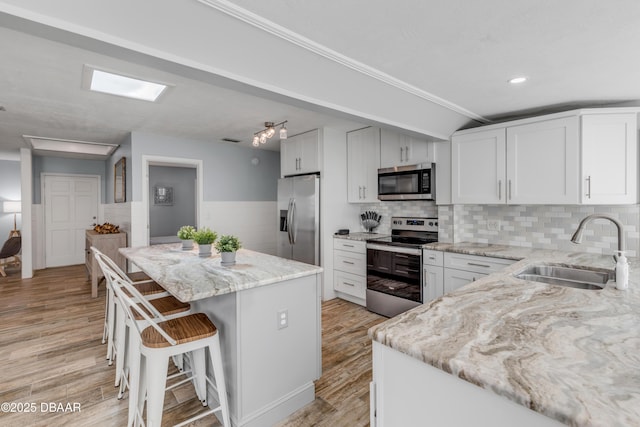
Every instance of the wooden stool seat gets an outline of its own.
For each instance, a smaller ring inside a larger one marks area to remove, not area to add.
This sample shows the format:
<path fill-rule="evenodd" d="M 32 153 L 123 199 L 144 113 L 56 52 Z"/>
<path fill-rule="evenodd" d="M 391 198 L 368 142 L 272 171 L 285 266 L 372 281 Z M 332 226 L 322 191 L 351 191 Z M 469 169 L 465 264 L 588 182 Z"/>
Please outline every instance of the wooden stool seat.
<path fill-rule="evenodd" d="M 169 336 L 176 340 L 177 344 L 181 344 L 194 341 L 213 336 L 217 333 L 217 328 L 204 313 L 196 313 L 194 314 L 157 323 Z M 147 347 L 152 348 L 162 348 L 172 346 L 154 327 L 146 327 L 141 334 L 142 344 Z"/>
<path fill-rule="evenodd" d="M 149 300 L 149 302 L 158 312 L 164 316 L 171 316 L 180 313 L 185 312 L 190 310 L 190 304 L 181 302 L 174 297 L 170 296 Z M 133 313 L 135 320 L 143 320 L 143 316 L 138 312 Z M 154 316 L 145 307 L 141 307 L 144 312 L 150 316 Z"/>
<path fill-rule="evenodd" d="M 141 271 L 139 272 L 132 272 L 126 273 L 126 274 L 130 280 L 134 282 L 141 281 L 147 281 L 152 279 L 145 273 Z"/>
<path fill-rule="evenodd" d="M 154 281 L 147 281 L 139 283 L 133 283 L 133 285 L 138 291 L 138 292 L 144 296 L 147 296 L 167 292 L 164 288 Z"/>

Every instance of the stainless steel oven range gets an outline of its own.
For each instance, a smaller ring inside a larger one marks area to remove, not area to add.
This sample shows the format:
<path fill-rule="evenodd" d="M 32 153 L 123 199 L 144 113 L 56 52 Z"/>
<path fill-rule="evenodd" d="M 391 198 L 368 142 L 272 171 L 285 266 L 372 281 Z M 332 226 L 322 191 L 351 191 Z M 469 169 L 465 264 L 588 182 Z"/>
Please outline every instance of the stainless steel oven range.
<path fill-rule="evenodd" d="M 367 240 L 367 279 L 366 302 L 367 309 L 388 317 L 392 317 L 419 305 L 423 303 L 422 270 L 422 245 L 438 241 L 438 227 L 437 218 L 423 218 L 391 217 L 391 236 Z"/>

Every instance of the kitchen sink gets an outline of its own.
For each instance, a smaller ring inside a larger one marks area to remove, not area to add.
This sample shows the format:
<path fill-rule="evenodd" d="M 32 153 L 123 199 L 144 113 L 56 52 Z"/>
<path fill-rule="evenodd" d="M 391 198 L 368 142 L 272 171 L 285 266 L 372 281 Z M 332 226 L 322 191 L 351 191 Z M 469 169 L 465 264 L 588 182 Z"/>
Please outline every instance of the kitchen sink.
<path fill-rule="evenodd" d="M 609 280 L 615 280 L 615 274 L 613 270 L 599 269 L 587 269 L 575 267 L 569 267 L 557 265 L 541 264 L 535 264 L 529 266 L 520 272 L 513 275 L 517 278 L 530 281 L 534 281 L 575 288 L 593 290 L 599 290 L 604 288 Z"/>

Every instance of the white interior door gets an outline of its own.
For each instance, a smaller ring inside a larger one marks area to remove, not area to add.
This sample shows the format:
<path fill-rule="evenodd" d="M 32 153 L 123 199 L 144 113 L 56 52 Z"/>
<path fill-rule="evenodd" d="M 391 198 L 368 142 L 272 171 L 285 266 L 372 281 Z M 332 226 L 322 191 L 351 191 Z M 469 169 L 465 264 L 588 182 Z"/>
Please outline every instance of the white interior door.
<path fill-rule="evenodd" d="M 51 267 L 81 264 L 85 263 L 85 231 L 93 227 L 97 220 L 98 211 L 99 177 L 44 175 L 44 190 L 45 242 L 45 267 Z"/>

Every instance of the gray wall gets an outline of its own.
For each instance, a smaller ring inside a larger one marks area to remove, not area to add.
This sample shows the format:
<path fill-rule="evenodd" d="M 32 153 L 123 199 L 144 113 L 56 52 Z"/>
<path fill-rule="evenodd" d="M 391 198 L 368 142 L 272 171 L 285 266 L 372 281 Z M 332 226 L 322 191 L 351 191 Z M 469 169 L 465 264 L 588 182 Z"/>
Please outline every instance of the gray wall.
<path fill-rule="evenodd" d="M 196 169 L 183 167 L 149 166 L 149 213 L 150 237 L 169 236 L 174 236 L 181 225 L 189 225 L 196 226 L 196 214 L 195 210 L 196 198 Z M 154 203 L 154 188 L 157 186 L 171 187 L 173 192 L 173 205 L 158 205 Z"/>
<path fill-rule="evenodd" d="M 106 162 L 106 166 L 105 195 L 104 199 L 106 204 L 114 203 L 114 167 L 116 162 L 118 162 L 123 156 L 125 159 L 125 202 L 131 202 L 132 184 L 131 172 L 132 168 L 131 145 L 131 135 L 129 134 L 120 144 L 120 145 Z"/>
<path fill-rule="evenodd" d="M 13 228 L 14 214 L 10 213 L 3 213 L 1 203 L 4 201 L 16 201 L 21 200 L 21 184 L 20 161 L 0 160 L 0 246 L 8 237 L 9 233 Z M 16 218 L 17 222 L 17 228 L 21 230 L 21 215 L 17 214 Z"/>
<path fill-rule="evenodd" d="M 271 151 L 242 147 L 228 143 L 212 141 L 200 141 L 134 132 L 131 137 L 132 163 L 132 182 L 133 186 L 132 201 L 142 201 L 142 155 L 149 155 L 204 160 L 203 196 L 205 201 L 275 201 L 277 197 L 277 180 L 280 175 L 280 153 Z M 251 158 L 257 158 L 260 163 L 256 166 L 252 165 Z"/>
<path fill-rule="evenodd" d="M 33 156 L 32 164 L 33 180 L 33 204 L 41 204 L 41 173 L 77 174 L 94 175 L 99 175 L 101 182 L 101 203 L 105 203 L 106 162 L 103 160 L 93 160 L 73 159 L 57 157 L 51 157 Z"/>

